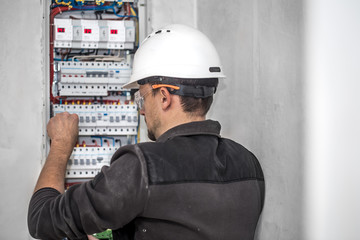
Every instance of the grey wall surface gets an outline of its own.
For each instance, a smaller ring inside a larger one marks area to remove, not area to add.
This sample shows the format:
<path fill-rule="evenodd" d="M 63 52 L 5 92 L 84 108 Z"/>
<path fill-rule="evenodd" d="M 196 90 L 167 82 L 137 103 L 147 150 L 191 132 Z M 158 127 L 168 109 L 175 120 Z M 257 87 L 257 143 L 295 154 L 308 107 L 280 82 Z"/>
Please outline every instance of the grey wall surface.
<path fill-rule="evenodd" d="M 0 145 L 1 166 L 0 171 L 1 192 L 0 205 L 0 239 L 29 239 L 26 220 L 28 204 L 39 172 L 43 152 L 42 143 L 43 126 L 44 122 L 43 115 L 43 96 L 44 90 L 42 66 L 43 59 L 42 48 L 42 6 L 40 1 L 28 1 L 22 0 L 15 3 L 11 1 L 2 1 L 0 9 L 1 22 L 0 29 L 0 94 L 1 98 L 0 105 L 0 130 L 1 134 Z"/>
<path fill-rule="evenodd" d="M 263 168 L 266 181 L 266 198 L 262 217 L 259 223 L 257 239 L 266 240 L 289 239 L 295 240 L 302 238 L 302 221 L 303 155 L 302 122 L 303 118 L 301 66 L 302 62 L 301 50 L 302 46 L 302 2 L 297 0 L 232 0 L 220 5 L 218 1 L 198 0 L 198 28 L 206 33 L 216 45 L 222 59 L 227 77 L 217 94 L 213 110 L 208 117 L 220 120 L 223 126 L 222 135 L 236 140 L 255 153 Z"/>
<path fill-rule="evenodd" d="M 158 28 L 169 24 L 176 23 L 181 23 L 190 26 L 196 27 L 197 23 L 197 0 L 184 0 L 180 1 L 172 0 L 147 0 L 150 21 L 149 33 Z"/>

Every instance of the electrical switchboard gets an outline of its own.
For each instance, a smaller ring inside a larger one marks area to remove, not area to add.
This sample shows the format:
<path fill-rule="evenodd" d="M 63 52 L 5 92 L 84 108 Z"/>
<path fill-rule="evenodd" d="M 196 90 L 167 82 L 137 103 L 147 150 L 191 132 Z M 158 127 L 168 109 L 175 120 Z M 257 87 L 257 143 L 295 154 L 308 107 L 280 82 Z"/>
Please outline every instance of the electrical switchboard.
<path fill-rule="evenodd" d="M 134 103 L 134 90 L 126 90 L 121 87 L 130 80 L 133 56 L 139 45 L 139 5 L 138 0 L 52 0 L 50 6 L 49 25 L 50 41 L 49 94 L 50 118 L 62 112 L 76 113 L 79 117 L 79 137 L 68 162 L 65 177 L 65 187 L 92 179 L 100 172 L 102 167 L 109 165 L 112 156 L 121 146 L 137 143 L 139 128 L 139 115 L 137 107 Z M 112 239 L 111 231 L 107 231 L 96 236 L 102 239 Z"/>

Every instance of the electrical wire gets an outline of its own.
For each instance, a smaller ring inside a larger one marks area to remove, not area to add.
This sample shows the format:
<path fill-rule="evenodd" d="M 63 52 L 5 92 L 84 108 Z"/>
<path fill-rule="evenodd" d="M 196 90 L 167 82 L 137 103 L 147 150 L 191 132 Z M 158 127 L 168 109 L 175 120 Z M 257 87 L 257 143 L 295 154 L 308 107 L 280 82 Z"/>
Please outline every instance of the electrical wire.
<path fill-rule="evenodd" d="M 73 61 L 79 60 L 82 61 L 87 61 L 91 60 L 104 62 L 108 62 L 112 61 L 121 62 L 125 60 L 125 58 L 121 57 L 120 56 L 120 51 L 119 49 L 117 56 L 112 56 L 104 55 L 106 56 L 92 55 L 85 55 L 87 56 L 80 55 L 74 56 L 72 57 Z"/>
<path fill-rule="evenodd" d="M 54 61 L 74 61 L 78 62 L 80 60 L 74 59 L 76 60 L 71 59 L 63 60 L 59 58 L 54 58 Z"/>
<path fill-rule="evenodd" d="M 130 5 L 131 12 L 133 16 L 137 16 L 137 15 L 133 7 L 131 6 Z"/>
<path fill-rule="evenodd" d="M 112 8 L 113 12 L 114 15 L 120 18 L 132 18 L 130 17 L 139 18 L 135 15 L 118 15 L 116 12 L 115 8 Z"/>
<path fill-rule="evenodd" d="M 97 4 L 96 5 L 89 3 L 91 4 L 86 4 L 85 1 L 81 0 L 72 0 L 67 2 L 63 1 L 55 0 L 55 3 L 57 4 L 54 4 L 50 7 L 54 8 L 63 6 L 67 6 L 69 8 L 73 10 L 106 10 L 110 9 L 115 6 L 116 6 L 117 3 L 115 2 L 111 4 L 107 4 L 107 5 L 104 3 L 103 2 L 101 6 Z M 102 3 L 103 0 L 101 0 Z"/>
<path fill-rule="evenodd" d="M 110 147 L 109 141 L 106 139 L 105 138 L 104 142 L 107 143 L 108 147 Z"/>
<path fill-rule="evenodd" d="M 84 56 L 78 55 L 80 56 L 75 56 L 72 58 L 74 62 L 75 61 L 87 61 L 104 62 L 123 62 L 125 59 L 121 57 L 115 56 L 102 56 L 94 55 Z"/>
<path fill-rule="evenodd" d="M 115 147 L 115 138 L 113 137 L 102 137 L 108 139 L 109 139 L 113 141 L 113 147 Z"/>
<path fill-rule="evenodd" d="M 121 8 L 123 5 L 122 3 L 120 6 L 116 6 L 116 5 L 115 1 L 112 5 L 100 6 L 93 5 L 89 6 L 71 6 L 67 4 L 66 5 L 67 7 L 71 9 L 71 11 L 104 11 L 107 13 L 111 14 L 111 13 L 120 18 L 134 18 L 138 19 L 138 17 L 134 9 L 129 5 L 129 13 L 128 13 L 124 15 L 119 15 Z M 62 6 L 64 5 L 55 5 L 51 7 L 54 8 Z M 105 10 L 112 10 L 112 12 L 109 12 Z M 114 9 L 117 7 L 119 10 Z M 102 18 L 103 17 L 99 18 L 102 19 Z M 58 0 L 54 0 L 56 1 Z"/>
<path fill-rule="evenodd" d="M 91 138 L 99 138 L 100 140 L 101 147 L 103 147 L 103 142 L 102 137 L 98 136 L 91 136 Z"/>

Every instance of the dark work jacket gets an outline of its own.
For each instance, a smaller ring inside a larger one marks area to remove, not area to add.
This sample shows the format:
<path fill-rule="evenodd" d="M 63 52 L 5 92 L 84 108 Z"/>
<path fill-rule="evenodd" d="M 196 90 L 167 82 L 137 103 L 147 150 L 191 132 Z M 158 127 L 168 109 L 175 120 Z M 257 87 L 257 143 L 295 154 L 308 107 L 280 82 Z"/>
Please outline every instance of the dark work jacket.
<path fill-rule="evenodd" d="M 121 147 L 113 156 L 110 167 L 103 167 L 101 172 L 92 181 L 72 186 L 63 195 L 53 188 L 44 188 L 37 191 L 30 201 L 28 220 L 29 231 L 33 237 L 44 239 L 61 239 L 66 236 L 70 239 L 83 239 L 86 234 L 101 232 L 107 229 L 113 229 L 114 239 L 146 239 L 150 240 L 169 239 L 176 240 L 207 239 L 220 239 L 224 240 L 239 239 L 244 240 L 253 239 L 257 223 L 263 206 L 264 196 L 264 177 L 259 163 L 252 153 L 236 142 L 220 137 L 220 123 L 208 120 L 180 125 L 167 131 L 155 142 L 143 143 Z"/>

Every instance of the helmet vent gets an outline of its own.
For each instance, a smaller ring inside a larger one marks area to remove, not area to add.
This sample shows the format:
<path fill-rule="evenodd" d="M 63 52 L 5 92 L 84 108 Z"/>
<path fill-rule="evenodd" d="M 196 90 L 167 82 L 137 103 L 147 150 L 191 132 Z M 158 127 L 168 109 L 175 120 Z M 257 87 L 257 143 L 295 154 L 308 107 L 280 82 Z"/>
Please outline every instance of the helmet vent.
<path fill-rule="evenodd" d="M 221 68 L 219 67 L 210 67 L 209 70 L 211 72 L 221 72 Z"/>
<path fill-rule="evenodd" d="M 156 34 L 165 33 L 165 31 L 169 33 L 172 31 L 168 29 L 169 30 L 159 30 L 154 33 L 153 32 L 150 36 L 149 34 L 146 39 L 149 39 L 150 37 L 155 35 Z"/>
<path fill-rule="evenodd" d="M 159 30 L 154 33 L 156 34 L 163 33 L 164 32 L 165 34 L 165 30 Z M 166 32 L 171 32 L 171 30 L 166 30 Z"/>

